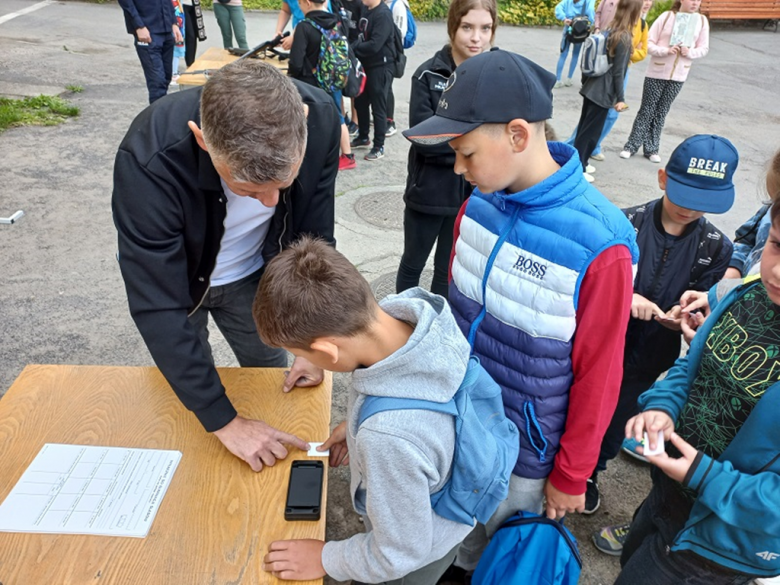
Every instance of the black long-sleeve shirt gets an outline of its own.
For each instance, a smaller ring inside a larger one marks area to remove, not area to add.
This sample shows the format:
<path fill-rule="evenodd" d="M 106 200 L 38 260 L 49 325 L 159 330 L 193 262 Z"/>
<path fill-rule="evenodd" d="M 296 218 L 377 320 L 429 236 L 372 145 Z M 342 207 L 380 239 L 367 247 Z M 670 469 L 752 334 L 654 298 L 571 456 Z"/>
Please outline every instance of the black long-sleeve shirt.
<path fill-rule="evenodd" d="M 366 69 L 384 66 L 389 66 L 394 62 L 395 56 L 394 41 L 395 25 L 390 8 L 382 1 L 377 7 L 363 11 L 358 26 L 360 34 L 357 41 L 353 45 L 353 49 L 357 57 Z"/>
<path fill-rule="evenodd" d="M 314 75 L 319 58 L 322 35 L 313 25 L 306 20 L 311 20 L 328 32 L 340 23 L 335 14 L 318 10 L 307 13 L 305 21 L 301 21 L 295 29 L 288 67 L 288 75 L 316 87 L 320 87 Z"/>

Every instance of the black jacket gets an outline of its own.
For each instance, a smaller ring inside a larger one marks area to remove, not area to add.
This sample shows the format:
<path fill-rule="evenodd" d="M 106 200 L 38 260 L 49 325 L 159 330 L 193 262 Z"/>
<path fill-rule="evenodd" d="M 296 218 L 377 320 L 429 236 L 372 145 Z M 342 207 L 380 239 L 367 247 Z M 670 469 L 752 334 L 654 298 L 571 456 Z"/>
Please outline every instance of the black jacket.
<path fill-rule="evenodd" d="M 288 69 L 288 75 L 305 82 L 315 87 L 320 87 L 314 75 L 319 58 L 322 35 L 316 28 L 306 21 L 301 21 L 295 29 L 292 47 L 290 53 Z M 306 17 L 328 31 L 336 27 L 339 23 L 337 16 L 329 12 L 316 10 L 310 12 Z"/>
<path fill-rule="evenodd" d="M 733 247 L 730 239 L 704 217 L 688 225 L 684 233 L 678 237 L 669 236 L 663 228 L 661 220 L 662 198 L 646 204 L 622 210 L 636 230 L 640 256 L 634 286 L 634 292 L 643 296 L 666 312 L 679 303 L 679 299 L 686 290 L 707 291 L 720 280 L 728 267 Z M 628 325 L 625 349 L 624 376 L 632 376 L 652 380 L 671 367 L 680 354 L 681 334 L 666 328 L 655 321 L 644 321 L 631 318 Z"/>
<path fill-rule="evenodd" d="M 220 429 L 237 415 L 188 317 L 199 305 L 207 292 L 224 231 L 226 200 L 218 175 L 208 154 L 200 148 L 186 123 L 191 120 L 200 125 L 200 88 L 169 94 L 144 110 L 132 123 L 119 148 L 115 161 L 112 209 L 118 234 L 119 264 L 125 283 L 131 315 L 158 367 L 186 407 L 194 412 L 208 432 Z M 300 172 L 292 186 L 281 195 L 262 251 L 267 262 L 302 234 L 314 234 L 334 244 L 334 203 L 340 133 L 340 125 L 333 100 L 324 92 L 293 80 L 309 110 L 308 123 L 309 138 Z"/>
<path fill-rule="evenodd" d="M 437 215 L 456 215 L 463 203 L 472 191 L 472 186 L 461 176 L 454 173 L 455 154 L 447 143 L 436 145 L 421 145 L 413 144 L 410 148 L 408 158 L 408 172 L 404 201 L 409 208 L 419 212 Z M 412 127 L 433 116 L 449 77 L 455 69 L 449 45 L 446 45 L 417 69 L 412 79 L 409 120 Z"/>
<path fill-rule="evenodd" d="M 172 34 L 172 26 L 177 23 L 171 0 L 118 0 L 124 14 L 127 32 L 134 35 L 137 29 L 146 27 L 151 33 L 167 33 Z"/>
<path fill-rule="evenodd" d="M 353 49 L 356 56 L 361 62 L 365 69 L 369 69 L 384 66 L 390 67 L 395 59 L 394 39 L 395 27 L 391 11 L 385 3 L 381 2 L 376 8 L 364 10 L 358 23 L 359 37 L 353 44 Z"/>

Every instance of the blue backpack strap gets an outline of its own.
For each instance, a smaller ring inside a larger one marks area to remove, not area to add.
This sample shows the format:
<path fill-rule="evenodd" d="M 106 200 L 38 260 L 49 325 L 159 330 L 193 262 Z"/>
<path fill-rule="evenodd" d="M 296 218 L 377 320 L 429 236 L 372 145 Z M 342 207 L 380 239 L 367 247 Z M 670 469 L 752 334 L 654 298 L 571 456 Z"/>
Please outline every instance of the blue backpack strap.
<path fill-rule="evenodd" d="M 446 403 L 439 403 L 431 401 L 406 398 L 399 398 L 376 396 L 367 396 L 361 408 L 358 423 L 358 427 L 362 425 L 365 420 L 378 413 L 390 410 L 428 410 L 450 415 L 457 416 L 457 408 L 452 400 Z"/>
<path fill-rule="evenodd" d="M 553 520 L 546 517 L 519 511 L 516 515 L 511 517 L 504 522 L 497 530 L 518 526 L 532 524 L 544 524 L 552 526 L 559 532 L 571 551 L 577 563 L 581 569 L 583 562 L 575 540 L 574 541 L 564 527 L 564 519 L 558 520 Z"/>

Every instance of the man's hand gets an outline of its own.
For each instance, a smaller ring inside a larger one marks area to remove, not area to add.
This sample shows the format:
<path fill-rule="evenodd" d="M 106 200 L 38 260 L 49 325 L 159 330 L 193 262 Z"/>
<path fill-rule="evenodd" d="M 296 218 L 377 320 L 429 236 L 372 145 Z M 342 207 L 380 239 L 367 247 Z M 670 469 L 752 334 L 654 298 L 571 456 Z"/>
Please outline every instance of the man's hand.
<path fill-rule="evenodd" d="M 682 457 L 677 459 L 669 457 L 665 452 L 658 455 L 651 456 L 647 456 L 648 461 L 663 471 L 666 475 L 672 479 L 682 483 L 695 459 L 698 453 L 697 450 L 683 439 L 676 433 L 671 433 L 671 442 L 681 453 Z"/>
<path fill-rule="evenodd" d="M 179 28 L 175 23 L 172 27 L 173 34 L 175 43 L 180 44 L 184 41 L 183 37 Z"/>
<path fill-rule="evenodd" d="M 286 378 L 283 385 L 283 392 L 289 392 L 295 387 L 310 387 L 319 385 L 324 380 L 324 373 L 322 369 L 316 366 L 306 359 L 302 357 L 296 357 L 290 369 L 286 374 Z"/>
<path fill-rule="evenodd" d="M 626 425 L 625 430 L 625 434 L 626 438 L 633 438 L 638 442 L 642 442 L 644 438 L 644 432 L 648 432 L 649 446 L 651 450 L 655 450 L 657 443 L 657 436 L 659 431 L 663 431 L 665 440 L 669 441 L 674 428 L 674 423 L 669 415 L 662 411 L 658 410 L 648 410 L 630 419 Z"/>
<path fill-rule="evenodd" d="M 231 422 L 214 433 L 230 452 L 241 459 L 247 462 L 254 471 L 258 472 L 262 470 L 264 466 L 273 466 L 277 460 L 284 459 L 288 454 L 285 444 L 295 447 L 304 451 L 308 451 L 309 447 L 308 443 L 293 435 L 277 430 L 263 422 L 236 416 Z"/>
<path fill-rule="evenodd" d="M 288 580 L 313 580 L 323 578 L 326 574 L 322 564 L 322 551 L 325 544 L 323 541 L 311 539 L 273 541 L 269 546 L 268 552 L 263 560 L 262 569 L 273 574 L 277 579 Z"/>
<path fill-rule="evenodd" d="M 349 456 L 348 447 L 346 441 L 347 425 L 346 421 L 339 424 L 333 431 L 331 435 L 321 446 L 317 447 L 317 451 L 324 451 L 330 449 L 329 461 L 330 467 L 336 467 L 349 464 Z"/>
<path fill-rule="evenodd" d="M 545 481 L 544 492 L 546 503 L 546 516 L 553 520 L 558 520 L 563 518 L 566 513 L 583 512 L 585 505 L 585 494 L 575 495 L 569 495 L 555 488 L 549 480 Z"/>
<path fill-rule="evenodd" d="M 136 37 L 138 42 L 143 43 L 152 43 L 152 38 L 147 27 L 143 27 L 136 30 Z"/>
<path fill-rule="evenodd" d="M 650 321 L 654 316 L 665 317 L 665 313 L 654 303 L 650 301 L 641 295 L 634 293 L 633 295 L 631 307 L 631 316 L 636 319 L 647 321 Z"/>

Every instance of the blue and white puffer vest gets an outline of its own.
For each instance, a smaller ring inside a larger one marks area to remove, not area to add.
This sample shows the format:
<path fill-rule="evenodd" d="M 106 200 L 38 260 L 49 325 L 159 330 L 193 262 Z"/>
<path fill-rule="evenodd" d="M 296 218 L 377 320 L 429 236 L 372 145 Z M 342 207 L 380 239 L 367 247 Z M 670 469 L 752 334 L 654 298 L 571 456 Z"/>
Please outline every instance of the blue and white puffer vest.
<path fill-rule="evenodd" d="M 458 324 L 485 368 L 502 388 L 506 414 L 520 429 L 520 454 L 513 473 L 524 478 L 543 478 L 549 475 L 565 424 L 569 390 L 573 381 L 571 358 L 580 284 L 590 263 L 604 250 L 615 245 L 626 245 L 630 251 L 635 271 L 639 255 L 634 229 L 621 211 L 585 181 L 577 153 L 570 145 L 549 142 L 550 153 L 562 169 L 540 183 L 520 193 L 495 192 L 488 195 L 474 189 L 461 222 L 448 298 Z"/>

